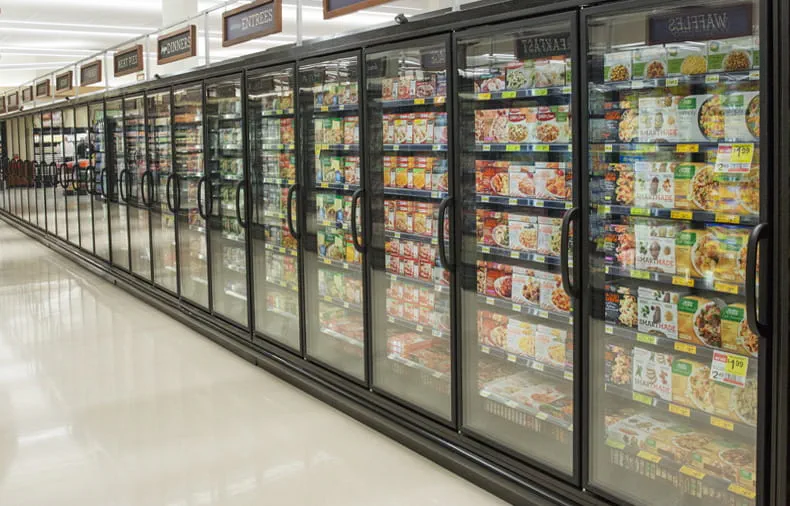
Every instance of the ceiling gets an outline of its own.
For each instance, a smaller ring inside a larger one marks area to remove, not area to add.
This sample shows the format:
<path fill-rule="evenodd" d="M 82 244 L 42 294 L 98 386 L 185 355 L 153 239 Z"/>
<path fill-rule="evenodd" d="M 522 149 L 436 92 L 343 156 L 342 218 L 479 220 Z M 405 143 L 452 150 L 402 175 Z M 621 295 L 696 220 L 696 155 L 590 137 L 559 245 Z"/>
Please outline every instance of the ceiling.
<path fill-rule="evenodd" d="M 4 0 L 0 5 L 0 90 L 19 86 L 104 50 L 161 29 L 163 16 L 162 10 L 163 2 L 180 0 Z M 378 25 L 392 23 L 395 14 L 402 12 L 409 16 L 430 10 L 449 7 L 450 0 L 397 0 L 388 4 L 330 20 L 323 20 L 322 0 L 302 0 L 303 38 L 324 37 L 348 31 L 362 30 Z M 243 1 L 229 2 L 221 0 L 198 0 L 198 12 L 217 9 L 208 15 L 208 30 L 211 47 L 209 54 L 211 62 L 264 50 L 270 47 L 296 42 L 296 0 L 283 0 L 283 33 L 225 49 L 221 47 L 221 12 L 247 2 Z M 199 24 L 200 33 L 204 33 L 205 25 Z"/>

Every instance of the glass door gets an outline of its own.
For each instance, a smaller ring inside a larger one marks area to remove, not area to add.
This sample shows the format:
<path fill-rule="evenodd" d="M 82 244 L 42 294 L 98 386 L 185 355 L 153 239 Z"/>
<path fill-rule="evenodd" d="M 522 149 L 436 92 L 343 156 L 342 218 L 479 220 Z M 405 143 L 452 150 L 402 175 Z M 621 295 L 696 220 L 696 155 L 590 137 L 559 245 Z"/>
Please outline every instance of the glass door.
<path fill-rule="evenodd" d="M 29 178 L 27 190 L 28 198 L 28 213 L 29 217 L 28 221 L 34 226 L 38 226 L 38 222 L 36 194 L 37 182 L 39 176 L 37 164 L 35 160 L 34 141 L 33 115 L 27 115 L 25 118 L 25 131 L 26 157 L 29 167 Z"/>
<path fill-rule="evenodd" d="M 251 199 L 252 206 L 250 232 L 252 247 L 255 330 L 295 350 L 300 350 L 299 257 L 298 231 L 291 228 L 298 214 L 286 205 L 290 194 L 293 199 L 298 190 L 297 182 L 295 140 L 294 71 L 292 67 L 248 74 L 247 87 L 247 114 Z M 285 199 L 285 206 L 271 204 Z M 290 226 L 288 216 L 289 210 L 291 214 Z"/>
<path fill-rule="evenodd" d="M 133 273 L 147 280 L 151 280 L 151 257 L 149 195 L 151 190 L 150 179 L 146 173 L 147 169 L 146 154 L 145 109 L 144 96 L 124 98 L 124 146 L 126 174 L 124 181 L 128 190 L 125 196 L 129 223 L 129 232 L 131 267 Z"/>
<path fill-rule="evenodd" d="M 92 196 L 94 235 L 95 254 L 100 258 L 106 261 L 110 262 L 110 218 L 108 193 L 111 186 L 106 161 L 107 146 L 105 134 L 106 128 L 103 102 L 88 105 L 89 125 L 89 151 L 90 163 L 94 170 L 93 174 L 94 182 Z"/>
<path fill-rule="evenodd" d="M 58 184 L 55 189 L 55 203 L 56 209 L 57 235 L 64 240 L 68 239 L 67 211 L 65 205 L 67 201 L 67 193 L 70 182 L 70 169 L 65 162 L 64 153 L 64 147 L 63 110 L 52 111 L 51 145 L 50 143 L 51 156 L 56 168 Z"/>
<path fill-rule="evenodd" d="M 17 120 L 17 130 L 20 161 L 21 161 L 19 172 L 19 181 L 18 185 L 19 191 L 19 218 L 26 221 L 28 220 L 28 205 L 29 167 L 29 158 L 27 153 L 26 130 L 26 124 L 25 117 L 19 117 Z"/>
<path fill-rule="evenodd" d="M 209 308 L 209 291 L 207 253 L 206 215 L 205 210 L 206 195 L 203 156 L 203 95 L 201 83 L 187 87 L 175 89 L 173 93 L 174 121 L 174 167 L 176 178 L 175 202 L 177 211 L 177 221 L 180 293 L 182 297 L 207 309 Z"/>
<path fill-rule="evenodd" d="M 65 177 L 67 181 L 66 187 L 63 191 L 64 199 L 64 208 L 66 211 L 67 233 L 67 238 L 69 242 L 75 245 L 79 246 L 79 231 L 78 198 L 79 189 L 78 178 L 79 168 L 76 159 L 76 153 L 77 135 L 75 123 L 75 112 L 73 108 L 63 109 L 63 162 L 66 168 L 65 173 Z"/>
<path fill-rule="evenodd" d="M 79 224 L 79 246 L 90 253 L 94 253 L 93 232 L 93 218 L 92 195 L 96 178 L 95 170 L 91 157 L 89 133 L 89 112 L 87 106 L 82 106 L 75 109 L 75 121 L 76 143 L 75 149 L 77 170 L 76 187 Z"/>
<path fill-rule="evenodd" d="M 173 197 L 175 181 L 172 164 L 171 111 L 171 95 L 169 90 L 146 95 L 147 138 L 148 148 L 147 152 L 149 176 L 153 189 L 151 196 L 151 227 L 154 273 L 154 284 L 174 293 L 178 292 L 177 275 L 175 208 Z"/>
<path fill-rule="evenodd" d="M 359 97 L 360 57 L 355 55 L 324 62 L 302 64 L 299 69 L 302 160 L 305 177 L 305 194 L 300 200 L 306 207 L 306 224 L 304 232 L 304 268 L 307 338 L 307 355 L 326 365 L 360 380 L 365 380 L 365 346 L 362 256 L 353 233 L 359 227 L 352 227 L 351 214 L 360 188 Z M 287 188 L 279 188 L 269 196 L 268 209 L 272 216 L 287 217 Z M 335 287 L 345 287 L 344 293 L 338 293 Z"/>
<path fill-rule="evenodd" d="M 446 211 L 450 203 L 448 112 L 448 36 L 389 50 L 366 54 L 367 100 L 366 144 L 370 146 L 370 166 L 366 173 L 372 193 L 371 290 L 373 342 L 373 383 L 377 390 L 385 391 L 446 420 L 452 419 L 451 358 L 451 272 L 444 262 L 449 251 L 450 225 Z"/>
<path fill-rule="evenodd" d="M 245 183 L 244 158 L 244 146 L 242 121 L 241 76 L 234 76 L 206 84 L 205 121 L 207 132 L 207 170 L 206 193 L 211 196 L 205 201 L 208 207 L 210 240 L 210 259 L 213 311 L 245 327 L 248 323 L 247 290 L 246 229 L 243 191 Z"/>
<path fill-rule="evenodd" d="M 574 129 L 571 65 L 573 34 L 571 18 L 565 15 L 463 34 L 458 47 L 459 144 L 463 216 L 461 316 L 463 356 L 463 424 L 468 431 L 509 451 L 568 475 L 574 474 L 574 424 L 576 418 L 575 351 L 575 302 L 570 293 L 570 221 L 574 199 L 573 133 Z"/>
<path fill-rule="evenodd" d="M 52 151 L 52 112 L 42 112 L 41 117 L 42 128 L 41 143 L 42 171 L 44 175 L 43 187 L 45 210 L 45 223 L 47 232 L 53 235 L 57 233 L 57 203 L 56 194 L 59 187 L 57 166 L 55 163 Z"/>
<path fill-rule="evenodd" d="M 124 150 L 123 115 L 123 103 L 121 99 L 111 101 L 107 101 L 105 107 L 106 141 L 107 141 L 106 156 L 108 161 L 106 178 L 107 188 L 105 192 L 109 207 L 111 238 L 111 257 L 113 265 L 129 271 L 129 243 L 126 193 L 129 187 Z"/>
<path fill-rule="evenodd" d="M 590 448 L 587 454 L 591 485 L 611 496 L 634 504 L 753 505 L 759 489 L 757 432 L 760 391 L 758 373 L 766 359 L 752 311 L 756 264 L 756 244 L 750 240 L 761 236 L 761 187 L 770 186 L 770 172 L 760 164 L 760 60 L 757 4 L 709 1 L 702 7 L 639 8 L 629 12 L 591 9 L 586 21 L 587 47 L 589 153 L 585 174 L 589 174 L 589 254 L 584 257 L 589 269 Z M 708 20 L 732 19 L 728 25 L 708 25 Z"/>

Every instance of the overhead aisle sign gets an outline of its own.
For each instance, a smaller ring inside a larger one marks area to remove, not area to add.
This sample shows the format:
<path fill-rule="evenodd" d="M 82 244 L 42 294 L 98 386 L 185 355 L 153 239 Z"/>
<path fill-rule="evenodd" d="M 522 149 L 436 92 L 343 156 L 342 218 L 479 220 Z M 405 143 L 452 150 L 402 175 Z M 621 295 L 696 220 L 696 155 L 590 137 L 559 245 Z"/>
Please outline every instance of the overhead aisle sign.
<path fill-rule="evenodd" d="M 157 64 L 161 65 L 196 56 L 196 25 L 193 24 L 171 33 L 160 36 L 157 43 Z"/>
<path fill-rule="evenodd" d="M 97 60 L 97 61 L 83 65 L 80 69 L 80 86 L 86 86 L 100 82 L 102 78 L 102 64 L 101 60 Z"/>
<path fill-rule="evenodd" d="M 222 29 L 223 35 L 223 48 L 272 34 L 282 32 L 282 0 L 258 0 L 251 4 L 223 13 Z"/>
<path fill-rule="evenodd" d="M 114 55 L 114 76 L 119 77 L 142 71 L 144 67 L 143 53 L 143 49 L 142 45 L 137 45 L 133 47 L 125 50 Z"/>

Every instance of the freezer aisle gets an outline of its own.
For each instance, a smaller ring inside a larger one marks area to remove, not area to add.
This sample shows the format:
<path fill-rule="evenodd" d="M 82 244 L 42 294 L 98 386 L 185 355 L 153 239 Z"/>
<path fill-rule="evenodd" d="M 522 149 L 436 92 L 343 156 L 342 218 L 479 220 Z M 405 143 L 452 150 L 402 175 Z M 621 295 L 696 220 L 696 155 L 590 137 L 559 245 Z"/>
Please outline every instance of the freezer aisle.
<path fill-rule="evenodd" d="M 259 504 L 261 500 L 275 504 L 444 504 L 484 506 L 504 503 L 329 407 L 218 347 L 169 318 L 0 222 L 0 339 L 4 370 L 25 372 L 0 377 L 0 434 L 14 433 L 15 438 L 0 437 L 0 472 L 4 477 L 0 489 L 0 504 L 47 504 L 91 506 L 120 502 L 153 505 L 187 502 L 204 495 L 224 506 Z M 392 486 L 394 480 L 409 486 Z"/>

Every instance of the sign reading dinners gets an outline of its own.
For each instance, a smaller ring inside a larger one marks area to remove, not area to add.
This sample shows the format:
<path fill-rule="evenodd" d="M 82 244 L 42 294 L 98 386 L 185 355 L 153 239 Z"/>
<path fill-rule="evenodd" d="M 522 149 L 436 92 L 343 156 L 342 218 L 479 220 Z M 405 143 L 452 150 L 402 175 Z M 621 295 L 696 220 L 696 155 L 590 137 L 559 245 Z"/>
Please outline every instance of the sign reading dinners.
<path fill-rule="evenodd" d="M 157 63 L 160 65 L 196 56 L 196 25 L 193 24 L 171 33 L 160 36 L 157 43 Z"/>

